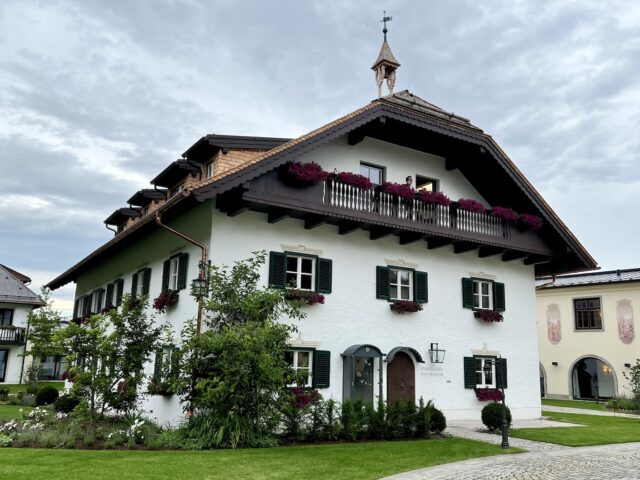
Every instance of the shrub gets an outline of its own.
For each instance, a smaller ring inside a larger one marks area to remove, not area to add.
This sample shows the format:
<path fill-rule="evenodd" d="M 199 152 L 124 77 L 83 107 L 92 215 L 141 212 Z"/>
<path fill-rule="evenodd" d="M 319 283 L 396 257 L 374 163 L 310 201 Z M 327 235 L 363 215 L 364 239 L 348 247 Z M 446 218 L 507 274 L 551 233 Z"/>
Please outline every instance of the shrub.
<path fill-rule="evenodd" d="M 12 445 L 12 438 L 8 435 L 4 434 L 0 434 L 0 448 L 7 447 L 11 447 Z"/>
<path fill-rule="evenodd" d="M 54 403 L 58 399 L 59 395 L 59 391 L 55 387 L 51 386 L 44 386 L 37 392 L 35 400 L 37 406 L 48 405 Z"/>
<path fill-rule="evenodd" d="M 7 388 L 0 388 L 0 401 L 4 401 L 8 400 L 9 394 L 9 389 Z"/>
<path fill-rule="evenodd" d="M 57 398 L 54 403 L 54 410 L 57 412 L 67 413 L 71 413 L 80 402 L 77 398 L 71 395 L 62 395 Z"/>
<path fill-rule="evenodd" d="M 446 428 L 446 419 L 442 411 L 434 407 L 431 409 L 431 414 L 429 426 L 429 430 L 434 433 L 441 434 Z"/>
<path fill-rule="evenodd" d="M 341 433 L 343 438 L 349 441 L 354 441 L 356 438 L 356 429 L 354 412 L 353 403 L 348 400 L 342 403 L 341 413 L 340 418 L 342 429 Z"/>
<path fill-rule="evenodd" d="M 488 404 L 482 409 L 481 418 L 484 425 L 492 432 L 500 428 L 502 424 L 503 405 L 499 403 L 493 402 Z M 505 406 L 508 427 L 511 425 L 512 417 L 509 408 Z"/>
<path fill-rule="evenodd" d="M 332 441 L 337 439 L 339 435 L 339 422 L 337 408 L 337 401 L 331 399 L 326 402 L 325 415 L 325 419 L 324 432 L 326 440 Z"/>

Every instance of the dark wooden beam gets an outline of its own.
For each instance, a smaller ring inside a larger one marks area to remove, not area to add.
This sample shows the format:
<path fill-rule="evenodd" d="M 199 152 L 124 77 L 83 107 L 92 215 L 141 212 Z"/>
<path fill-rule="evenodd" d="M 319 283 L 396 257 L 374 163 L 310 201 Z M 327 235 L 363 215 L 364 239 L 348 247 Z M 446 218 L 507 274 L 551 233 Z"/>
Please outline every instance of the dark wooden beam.
<path fill-rule="evenodd" d="M 268 211 L 268 223 L 272 224 L 280 221 L 289 216 L 289 212 L 286 209 L 277 207 L 271 207 Z"/>
<path fill-rule="evenodd" d="M 312 229 L 317 227 L 326 223 L 326 217 L 322 215 L 313 214 L 305 215 L 304 222 L 304 229 Z"/>
<path fill-rule="evenodd" d="M 370 239 L 372 240 L 376 240 L 384 237 L 390 235 L 393 231 L 393 229 L 385 227 L 371 227 L 370 232 Z"/>
<path fill-rule="evenodd" d="M 548 263 L 551 261 L 551 257 L 541 255 L 537 255 L 533 254 L 525 257 L 524 262 L 525 265 L 536 265 L 541 264 Z"/>
<path fill-rule="evenodd" d="M 471 242 L 457 241 L 453 243 L 453 249 L 455 254 L 458 254 L 470 251 L 475 249 L 478 248 L 478 245 Z"/>
<path fill-rule="evenodd" d="M 399 243 L 402 245 L 406 245 L 417 241 L 422 239 L 423 238 L 423 234 L 415 232 L 404 232 L 399 234 Z"/>
<path fill-rule="evenodd" d="M 514 250 L 510 250 L 506 252 L 501 257 L 503 262 L 506 262 L 526 257 L 528 254 L 525 252 Z"/>
<path fill-rule="evenodd" d="M 365 137 L 365 132 L 363 128 L 359 128 L 348 133 L 348 144 L 352 146 L 356 145 L 363 141 Z"/>
<path fill-rule="evenodd" d="M 222 212 L 227 213 L 228 216 L 233 217 L 249 209 L 249 207 L 247 202 L 243 200 L 244 189 L 240 188 L 236 188 L 218 197 L 216 204 L 217 208 Z"/>
<path fill-rule="evenodd" d="M 447 238 L 439 237 L 432 237 L 427 240 L 427 248 L 431 250 L 439 248 L 448 245 L 452 243 L 452 240 Z"/>
<path fill-rule="evenodd" d="M 248 210 L 249 209 L 248 205 L 244 202 L 240 202 L 229 206 L 226 210 L 228 216 L 230 217 L 234 217 Z"/>
<path fill-rule="evenodd" d="M 340 235 L 344 235 L 352 232 L 357 229 L 361 227 L 361 224 L 357 222 L 349 221 L 344 221 L 338 224 L 338 232 Z"/>
<path fill-rule="evenodd" d="M 504 253 L 505 252 L 505 248 L 490 246 L 480 246 L 478 254 L 479 258 L 484 258 Z"/>

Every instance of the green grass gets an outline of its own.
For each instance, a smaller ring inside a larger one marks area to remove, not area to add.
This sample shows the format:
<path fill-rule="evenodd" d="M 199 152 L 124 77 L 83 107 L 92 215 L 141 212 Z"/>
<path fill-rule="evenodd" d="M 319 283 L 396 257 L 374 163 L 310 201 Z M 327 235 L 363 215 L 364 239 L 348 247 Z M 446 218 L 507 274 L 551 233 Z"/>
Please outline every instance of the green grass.
<path fill-rule="evenodd" d="M 584 425 L 577 427 L 570 427 L 514 429 L 510 431 L 511 436 L 530 440 L 547 442 L 569 446 L 582 446 L 634 442 L 640 442 L 640 419 L 608 416 L 603 416 L 550 412 L 543 412 L 545 416 L 553 420 Z"/>
<path fill-rule="evenodd" d="M 0 389 L 9 388 L 9 393 L 13 394 L 17 393 L 21 391 L 26 391 L 28 385 L 22 384 L 0 384 Z M 53 386 L 59 390 L 62 391 L 64 387 L 64 381 L 45 381 L 43 382 L 39 382 L 38 385 L 40 388 L 44 386 L 49 386 L 47 385 Z"/>
<path fill-rule="evenodd" d="M 0 404 L 0 421 L 4 420 L 8 420 L 12 419 L 17 418 L 19 410 L 22 408 L 26 411 L 31 411 L 32 407 L 21 406 Z"/>
<path fill-rule="evenodd" d="M 516 453 L 522 451 L 517 449 L 502 450 L 499 446 L 457 438 L 447 438 L 438 440 L 383 442 L 297 446 L 265 449 L 223 450 L 190 452 L 174 451 L 107 451 L 35 449 L 0 449 L 0 478 L 32 480 L 36 478 L 77 480 L 90 478 L 94 480 L 134 479 L 223 479 L 227 480 L 256 479 L 270 480 L 303 478 L 307 480 L 322 479 L 373 479 L 415 469 L 473 458 L 504 453 Z"/>
<path fill-rule="evenodd" d="M 547 399 L 542 399 L 542 405 L 573 408 L 606 411 L 605 404 L 606 406 L 606 402 L 599 402 L 576 400 Z"/>

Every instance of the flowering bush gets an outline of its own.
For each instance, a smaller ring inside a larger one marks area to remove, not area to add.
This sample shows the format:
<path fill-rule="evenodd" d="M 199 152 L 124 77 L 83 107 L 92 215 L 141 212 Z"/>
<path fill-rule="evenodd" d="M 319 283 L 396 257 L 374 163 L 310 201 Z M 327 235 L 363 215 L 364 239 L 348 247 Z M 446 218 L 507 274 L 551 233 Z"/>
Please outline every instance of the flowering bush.
<path fill-rule="evenodd" d="M 324 304 L 325 296 L 316 292 L 306 290 L 290 289 L 285 292 L 285 299 L 300 302 L 309 305 L 313 305 L 317 303 Z"/>
<path fill-rule="evenodd" d="M 414 199 L 416 196 L 416 194 L 412 187 L 404 184 L 399 184 L 391 182 L 385 182 L 379 187 L 383 192 L 410 200 Z"/>
<path fill-rule="evenodd" d="M 481 319 L 486 322 L 499 322 L 503 321 L 503 315 L 499 312 L 491 310 L 487 310 L 483 309 L 481 310 L 477 310 L 474 312 L 474 316 Z"/>
<path fill-rule="evenodd" d="M 351 186 L 368 190 L 372 188 L 372 184 L 370 180 L 366 177 L 362 175 L 349 172 L 338 172 L 340 173 L 331 174 L 331 178 Z"/>
<path fill-rule="evenodd" d="M 170 307 L 176 304 L 178 300 L 179 296 L 178 291 L 172 290 L 165 290 L 154 300 L 153 304 L 153 308 L 159 312 L 164 313 L 168 307 Z"/>
<path fill-rule="evenodd" d="M 476 396 L 479 401 L 500 401 L 503 399 L 503 395 L 500 390 L 487 388 L 478 388 L 474 389 Z"/>
<path fill-rule="evenodd" d="M 322 397 L 318 391 L 314 389 L 294 388 L 290 390 L 294 397 L 295 405 L 297 409 L 302 409 L 316 402 L 322 398 Z"/>
<path fill-rule="evenodd" d="M 416 192 L 416 197 L 417 199 L 429 204 L 435 204 L 444 206 L 448 206 L 452 203 L 451 199 L 441 192 L 431 192 L 423 189 Z"/>
<path fill-rule="evenodd" d="M 533 230 L 539 230 L 543 226 L 543 222 L 542 218 L 534 215 L 526 214 L 522 214 L 520 217 L 521 222 Z"/>
<path fill-rule="evenodd" d="M 501 218 L 505 220 L 515 222 L 519 219 L 519 215 L 513 210 L 509 208 L 499 207 L 492 207 L 492 215 L 495 217 Z"/>
<path fill-rule="evenodd" d="M 308 185 L 321 182 L 327 179 L 329 173 L 323 170 L 321 166 L 314 162 L 303 163 L 299 162 L 291 162 L 286 164 L 283 171 L 285 179 L 296 184 Z"/>
<path fill-rule="evenodd" d="M 404 300 L 400 300 L 390 304 L 390 309 L 394 312 L 399 314 L 410 313 L 420 311 L 423 309 L 421 304 L 417 303 L 418 302 Z"/>
<path fill-rule="evenodd" d="M 483 213 L 486 211 L 486 207 L 481 203 L 475 200 L 466 198 L 460 198 L 457 203 L 460 209 L 476 213 Z"/>

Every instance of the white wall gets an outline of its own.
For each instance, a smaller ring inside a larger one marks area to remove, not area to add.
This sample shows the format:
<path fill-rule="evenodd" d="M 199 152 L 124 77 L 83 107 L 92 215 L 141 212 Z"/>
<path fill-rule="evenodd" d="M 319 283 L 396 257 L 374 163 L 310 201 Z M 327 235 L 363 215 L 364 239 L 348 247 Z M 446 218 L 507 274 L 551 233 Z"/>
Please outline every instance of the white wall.
<path fill-rule="evenodd" d="M 22 369 L 22 355 L 24 352 L 24 345 L 0 345 L 0 350 L 9 350 L 4 383 L 9 384 L 19 383 Z M 14 309 L 13 318 L 13 326 L 27 328 L 28 315 L 32 308 L 30 305 L 18 304 L 0 303 L 0 308 L 7 309 Z M 25 369 L 28 363 L 25 362 Z"/>

